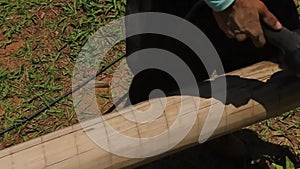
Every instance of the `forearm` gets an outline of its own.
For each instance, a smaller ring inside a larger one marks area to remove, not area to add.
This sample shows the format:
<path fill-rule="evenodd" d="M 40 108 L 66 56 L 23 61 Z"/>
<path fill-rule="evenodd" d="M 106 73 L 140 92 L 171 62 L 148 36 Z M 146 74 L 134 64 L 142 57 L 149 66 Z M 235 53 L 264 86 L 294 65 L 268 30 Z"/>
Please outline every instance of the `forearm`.
<path fill-rule="evenodd" d="M 234 1 L 235 0 L 204 0 L 204 3 L 205 1 L 207 5 L 211 7 L 214 11 L 222 11 L 229 7 Z"/>

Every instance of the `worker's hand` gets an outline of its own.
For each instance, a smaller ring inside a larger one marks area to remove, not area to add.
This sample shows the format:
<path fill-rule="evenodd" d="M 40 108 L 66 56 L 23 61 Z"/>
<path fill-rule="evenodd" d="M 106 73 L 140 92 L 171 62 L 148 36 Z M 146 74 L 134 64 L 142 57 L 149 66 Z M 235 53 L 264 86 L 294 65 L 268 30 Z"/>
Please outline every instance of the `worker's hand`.
<path fill-rule="evenodd" d="M 230 38 L 235 38 L 239 41 L 243 41 L 248 38 L 250 38 L 256 47 L 262 47 L 266 42 L 260 21 L 261 19 L 267 25 L 275 30 L 281 30 L 282 26 L 275 16 L 274 16 L 260 0 L 235 0 L 234 4 L 225 10 L 220 12 L 213 12 L 218 25 L 226 35 Z"/>

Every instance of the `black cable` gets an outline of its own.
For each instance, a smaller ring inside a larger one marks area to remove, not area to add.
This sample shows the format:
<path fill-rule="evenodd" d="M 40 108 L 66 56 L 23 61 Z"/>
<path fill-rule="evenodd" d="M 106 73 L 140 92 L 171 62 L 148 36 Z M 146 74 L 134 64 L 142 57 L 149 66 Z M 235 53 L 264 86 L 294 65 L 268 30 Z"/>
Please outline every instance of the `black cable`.
<path fill-rule="evenodd" d="M 121 97 L 119 98 L 115 104 L 110 107 L 107 111 L 102 114 L 103 115 L 110 113 L 116 109 L 118 105 L 119 106 L 128 96 L 128 92 L 126 93 Z"/>
<path fill-rule="evenodd" d="M 203 0 L 200 0 L 196 2 L 191 9 L 185 16 L 186 21 L 187 20 L 190 20 L 195 14 L 197 12 L 201 10 L 201 8 L 205 6 L 205 4 Z M 121 97 L 119 99 L 116 103 L 105 112 L 104 111 L 103 115 L 110 113 L 116 109 L 119 104 L 127 98 L 128 98 L 128 92 Z"/>
<path fill-rule="evenodd" d="M 74 93 L 83 87 L 98 76 L 104 72 L 122 59 L 126 57 L 126 53 L 125 55 L 119 57 L 110 63 L 105 66 L 100 70 L 93 76 L 92 76 L 85 81 L 80 84 L 71 90 L 67 92 L 63 95 L 54 100 L 49 104 L 28 117 L 14 125 L 9 127 L 4 130 L 0 132 L 0 135 L 4 135 L 5 133 L 9 132 L 14 129 L 19 127 L 29 121 L 40 115 L 42 113 L 49 109 L 56 104 L 65 98 Z M 108 110 L 112 111 L 116 106 L 114 105 Z M 119 99 L 125 99 L 124 96 L 127 96 L 127 94 L 126 94 Z M 118 103 L 119 101 L 116 103 Z M 105 113 L 107 113 L 106 111 Z"/>
<path fill-rule="evenodd" d="M 109 68 L 118 62 L 125 57 L 126 57 L 126 53 L 125 55 L 121 56 L 101 69 L 96 74 L 74 88 L 58 98 L 51 102 L 50 104 L 31 115 L 20 122 L 12 126 L 11 126 L 4 130 L 0 132 L 0 135 L 4 135 L 5 133 L 9 132 L 14 129 L 21 126 L 22 125 L 38 116 L 62 100 L 80 89 L 98 76 L 104 72 Z M 194 14 L 196 12 L 201 8 L 205 5 L 204 4 L 202 0 L 200 0 L 195 4 L 185 17 L 185 19 L 189 20 Z M 106 114 L 112 112 L 128 95 L 128 93 L 126 93 L 111 107 L 105 112 L 103 113 Z"/>
<path fill-rule="evenodd" d="M 186 21 L 187 20 L 190 20 L 192 17 L 193 15 L 194 17 L 195 13 L 201 11 L 200 9 L 205 6 L 205 4 L 203 0 L 200 0 L 196 2 L 191 9 L 185 16 Z"/>

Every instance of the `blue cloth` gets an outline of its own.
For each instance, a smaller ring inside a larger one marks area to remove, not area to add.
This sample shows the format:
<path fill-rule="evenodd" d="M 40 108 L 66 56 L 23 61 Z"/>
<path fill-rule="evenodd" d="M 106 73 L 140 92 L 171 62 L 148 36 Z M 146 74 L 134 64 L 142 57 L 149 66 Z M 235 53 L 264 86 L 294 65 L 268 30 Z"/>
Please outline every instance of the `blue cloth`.
<path fill-rule="evenodd" d="M 204 0 L 208 6 L 209 6 L 215 11 L 222 11 L 229 7 L 234 1 L 235 0 Z"/>

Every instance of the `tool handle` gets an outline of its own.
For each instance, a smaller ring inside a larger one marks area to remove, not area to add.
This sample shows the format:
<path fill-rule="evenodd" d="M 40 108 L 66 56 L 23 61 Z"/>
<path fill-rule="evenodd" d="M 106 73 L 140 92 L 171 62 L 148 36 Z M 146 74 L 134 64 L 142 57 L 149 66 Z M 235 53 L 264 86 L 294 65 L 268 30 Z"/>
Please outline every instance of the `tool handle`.
<path fill-rule="evenodd" d="M 264 25 L 263 24 L 263 29 L 265 37 L 266 37 L 267 41 L 275 46 L 284 50 L 285 54 L 284 60 L 287 67 L 297 75 L 300 77 L 300 46 L 299 48 L 300 41 L 300 37 L 297 32 L 293 32 L 284 27 L 279 31 L 275 31 L 268 28 Z"/>
<path fill-rule="evenodd" d="M 267 28 L 264 24 L 262 27 L 267 41 L 277 47 L 283 49 L 286 53 L 291 52 L 292 52 L 298 49 L 299 44 L 300 40 L 300 36 L 296 33 L 291 31 L 284 27 L 279 31 L 273 30 L 269 28 Z"/>

